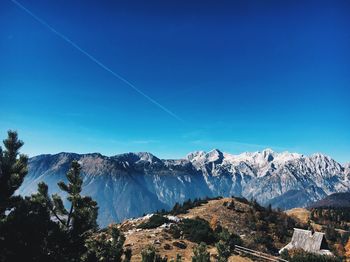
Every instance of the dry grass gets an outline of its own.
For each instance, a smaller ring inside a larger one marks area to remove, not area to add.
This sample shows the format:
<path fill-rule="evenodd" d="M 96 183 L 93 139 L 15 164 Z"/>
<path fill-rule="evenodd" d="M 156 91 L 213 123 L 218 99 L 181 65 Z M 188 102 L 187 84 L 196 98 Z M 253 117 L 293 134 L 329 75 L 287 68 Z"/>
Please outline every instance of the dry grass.
<path fill-rule="evenodd" d="M 186 249 L 181 249 L 173 245 L 173 241 L 180 241 L 178 240 L 172 239 L 172 237 L 162 229 L 152 229 L 150 230 L 144 230 L 137 232 L 133 232 L 132 234 L 128 235 L 126 239 L 125 246 L 129 246 L 132 250 L 133 254 L 132 261 L 141 261 L 141 252 L 147 245 L 151 245 L 155 247 L 158 253 L 162 256 L 167 256 L 168 259 L 175 258 L 178 253 L 184 258 L 184 261 L 190 261 L 192 254 L 192 250 L 195 244 L 190 242 L 186 240 L 181 240 L 187 245 Z M 167 245 L 169 245 L 171 249 L 167 251 L 164 247 Z"/>
<path fill-rule="evenodd" d="M 141 252 L 147 245 L 151 245 L 155 247 L 157 251 L 162 257 L 167 256 L 169 260 L 172 258 L 176 258 L 177 254 L 180 254 L 184 262 L 185 261 L 191 261 L 191 257 L 193 256 L 193 249 L 196 245 L 196 244 L 184 239 L 180 240 L 173 239 L 172 236 L 165 232 L 164 229 L 159 228 L 155 229 L 146 230 L 138 231 L 134 231 L 127 235 L 126 238 L 125 246 L 131 248 L 133 254 L 132 261 L 139 262 L 141 261 Z M 236 255 L 229 257 L 229 261 L 242 262 L 250 262 L 253 260 Z M 215 246 L 209 246 L 208 250 L 212 256 L 211 260 L 216 261 L 215 257 L 217 253 Z M 180 241 L 186 244 L 187 246 L 184 250 L 173 245 L 174 241 Z M 165 249 L 166 244 L 172 248 L 169 250 Z"/>
<path fill-rule="evenodd" d="M 305 224 L 307 224 L 310 218 L 310 216 L 311 212 L 308 210 L 304 208 L 293 208 L 295 209 L 287 210 L 286 213 L 287 215 L 296 219 Z M 314 230 L 317 231 L 322 232 L 323 228 L 322 225 L 314 223 L 315 222 L 311 221 L 311 225 Z"/>
<path fill-rule="evenodd" d="M 239 235 L 244 235 L 249 233 L 249 231 L 245 225 L 247 213 L 245 212 L 249 209 L 248 205 L 235 200 L 234 199 L 235 208 L 243 212 L 239 212 L 232 210 L 230 210 L 226 207 L 224 205 L 225 202 L 231 202 L 233 198 L 224 198 L 222 199 L 209 201 L 208 203 L 198 207 L 192 209 L 186 214 L 182 214 L 178 217 L 188 218 L 192 218 L 199 217 L 208 221 L 217 220 L 222 226 L 227 228 L 231 232 L 233 232 Z"/>
<path fill-rule="evenodd" d="M 228 261 L 231 262 L 252 262 L 252 260 L 248 258 L 239 256 L 234 255 L 236 256 L 231 256 Z"/>
<path fill-rule="evenodd" d="M 181 255 L 184 261 L 190 261 L 193 254 L 193 248 L 197 245 L 185 239 L 174 239 L 165 227 L 160 227 L 153 229 L 136 229 L 139 224 L 146 221 L 149 217 L 139 219 L 126 221 L 120 225 L 120 230 L 125 233 L 126 239 L 125 246 L 131 248 L 133 254 L 132 261 L 141 261 L 141 250 L 150 245 L 154 246 L 158 253 L 162 256 L 167 256 L 169 260 L 173 258 L 175 259 L 177 254 Z M 248 219 L 251 214 L 250 209 L 252 207 L 247 204 L 231 198 L 222 198 L 224 199 L 211 200 L 207 203 L 189 210 L 188 213 L 178 215 L 179 218 L 193 218 L 198 217 L 207 220 L 213 228 L 217 223 L 226 228 L 231 232 L 240 235 L 246 246 L 252 243 L 255 232 L 250 230 L 247 224 Z M 290 216 L 299 220 L 303 223 L 307 223 L 310 213 L 307 209 L 298 208 L 285 212 Z M 249 262 L 253 260 L 237 255 L 232 255 L 228 261 L 243 262 Z M 217 249 L 213 246 L 209 246 L 208 249 L 212 256 L 212 261 L 216 261 Z M 182 249 L 174 245 L 175 241 L 184 243 L 187 247 Z M 280 243 L 276 240 L 274 243 L 277 248 L 283 247 L 286 243 Z M 234 208 L 228 208 L 224 203 L 229 203 L 233 200 L 234 204 Z"/>
<path fill-rule="evenodd" d="M 126 221 L 120 225 L 120 229 L 124 232 L 126 239 L 125 246 L 131 248 L 133 255 L 131 260 L 137 262 L 141 261 L 141 252 L 147 245 L 151 245 L 155 247 L 158 253 L 162 256 L 167 256 L 169 260 L 176 257 L 177 253 L 181 255 L 184 261 L 191 261 L 191 257 L 193 256 L 193 249 L 197 244 L 184 239 L 175 239 L 169 234 L 165 228 L 160 227 L 152 229 L 141 230 L 136 227 L 141 223 L 147 219 L 143 219 Z M 185 218 L 193 218 L 198 216 L 210 222 L 215 215 L 217 218 L 221 225 L 228 228 L 230 231 L 237 232 L 245 232 L 242 228 L 242 220 L 241 216 L 245 213 L 236 213 L 235 211 L 229 210 L 223 206 L 224 202 L 232 201 L 231 197 L 226 199 L 214 200 L 209 201 L 208 203 L 190 210 L 188 214 L 179 215 L 179 217 Z M 228 261 L 249 262 L 252 260 L 236 255 L 232 256 Z M 217 252 L 215 246 L 209 246 L 208 249 L 212 256 L 212 261 L 216 261 L 215 257 Z M 184 250 L 172 244 L 176 241 L 180 241 L 188 245 Z M 235 201 L 236 206 L 243 210 L 249 207 L 245 204 Z"/>
<path fill-rule="evenodd" d="M 296 219 L 305 224 L 309 222 L 308 221 L 310 217 L 310 211 L 304 208 L 292 208 L 294 209 L 287 210 L 286 213 L 287 215 L 292 217 Z"/>

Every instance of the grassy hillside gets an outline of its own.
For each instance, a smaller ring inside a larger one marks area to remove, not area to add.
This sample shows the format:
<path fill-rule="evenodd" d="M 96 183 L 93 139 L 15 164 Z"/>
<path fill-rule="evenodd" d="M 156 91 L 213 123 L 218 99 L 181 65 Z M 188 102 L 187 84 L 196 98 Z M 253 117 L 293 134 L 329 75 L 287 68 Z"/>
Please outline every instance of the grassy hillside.
<path fill-rule="evenodd" d="M 241 245 L 273 255 L 277 254 L 278 250 L 290 240 L 294 227 L 302 227 L 306 225 L 302 223 L 282 212 L 278 212 L 268 208 L 264 208 L 258 205 L 255 201 L 251 202 L 244 199 L 234 198 L 218 198 L 220 199 L 189 201 L 185 202 L 184 205 L 176 205 L 172 211 L 152 216 L 145 216 L 141 218 L 128 220 L 124 221 L 119 227 L 126 237 L 125 246 L 132 249 L 134 261 L 141 261 L 141 252 L 144 247 L 148 245 L 153 245 L 159 254 L 166 256 L 170 259 L 175 257 L 179 253 L 185 261 L 190 261 L 193 254 L 193 249 L 199 242 L 206 242 L 209 250 L 213 259 L 216 257 L 217 251 L 215 247 L 216 242 L 223 229 L 227 229 L 231 236 L 233 241 L 239 241 Z M 249 258 L 240 257 L 238 253 L 230 258 L 231 261 L 250 261 Z"/>

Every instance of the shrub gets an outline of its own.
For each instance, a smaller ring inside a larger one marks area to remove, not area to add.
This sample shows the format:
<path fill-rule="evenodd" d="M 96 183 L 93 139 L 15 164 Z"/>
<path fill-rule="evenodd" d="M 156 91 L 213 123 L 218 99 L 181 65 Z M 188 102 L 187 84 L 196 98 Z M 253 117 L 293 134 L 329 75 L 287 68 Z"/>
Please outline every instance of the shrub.
<path fill-rule="evenodd" d="M 189 199 L 182 204 L 176 203 L 170 212 L 170 214 L 174 215 L 183 214 L 187 213 L 188 210 L 195 207 L 199 206 L 208 202 L 208 200 L 207 199 L 203 199 L 203 200 L 199 198 L 200 199 L 194 199 L 193 201 L 190 199 Z"/>
<path fill-rule="evenodd" d="M 181 236 L 181 231 L 178 225 L 172 224 L 174 225 L 171 225 L 169 229 L 166 231 L 169 233 L 174 237 L 172 238 L 179 239 Z"/>
<path fill-rule="evenodd" d="M 167 262 L 167 258 L 166 257 L 162 258 L 158 253 L 157 255 L 155 248 L 152 246 L 147 246 L 146 248 L 142 250 L 141 254 L 142 258 L 142 262 Z"/>
<path fill-rule="evenodd" d="M 210 262 L 210 254 L 207 250 L 207 247 L 205 243 L 200 243 L 199 245 L 194 248 L 193 253 L 194 251 L 194 256 L 192 258 L 192 262 Z"/>
<path fill-rule="evenodd" d="M 215 244 L 216 248 L 217 248 L 218 256 L 218 262 L 227 262 L 229 257 L 231 253 L 230 246 L 225 242 L 221 240 Z"/>
<path fill-rule="evenodd" d="M 206 220 L 199 218 L 195 218 L 197 219 L 184 219 L 180 222 L 179 226 L 181 231 L 182 231 L 185 238 L 193 242 L 199 243 L 203 242 L 207 244 L 211 244 L 215 242 L 216 240 L 215 234 Z"/>
<path fill-rule="evenodd" d="M 176 257 L 175 261 L 174 259 L 171 259 L 170 262 L 182 262 L 182 258 L 180 254 L 177 254 Z"/>
<path fill-rule="evenodd" d="M 303 251 L 304 250 L 297 250 L 291 250 L 287 253 L 289 253 L 289 262 L 338 262 L 342 261 L 338 258 L 333 256 L 324 255 L 320 255 Z"/>
<path fill-rule="evenodd" d="M 209 203 L 207 202 L 210 200 L 215 200 L 222 199 L 222 197 L 218 196 L 220 197 L 205 197 L 204 199 L 198 198 L 193 199 L 195 200 L 188 199 L 188 200 L 183 202 L 183 204 L 176 203 L 170 212 L 167 213 L 169 214 L 176 215 L 180 214 L 184 214 L 188 212 L 189 209 L 200 206 L 203 204 Z"/>
<path fill-rule="evenodd" d="M 237 201 L 245 204 L 249 204 L 250 203 L 246 198 L 242 197 L 238 197 L 232 196 L 232 198 L 233 198 Z"/>
<path fill-rule="evenodd" d="M 225 228 L 223 228 L 221 232 L 218 234 L 218 238 L 222 241 L 228 246 L 231 253 L 232 253 L 235 247 L 235 245 L 242 245 L 243 243 L 242 239 L 237 235 L 233 233 L 229 233 L 229 231 Z"/>
<path fill-rule="evenodd" d="M 82 260 L 87 262 L 89 261 L 93 262 L 94 261 L 109 262 L 113 261 L 114 262 L 122 261 L 121 257 L 124 253 L 126 259 L 123 261 L 130 261 L 131 255 L 131 250 L 128 249 L 126 250 L 123 249 L 123 245 L 125 241 L 125 237 L 121 233 L 115 225 L 113 226 L 109 226 L 107 230 L 103 230 L 100 232 L 93 235 L 87 240 L 85 245 L 87 248 L 87 253 L 83 256 Z"/>
<path fill-rule="evenodd" d="M 274 241 L 271 236 L 265 233 L 261 232 L 257 232 L 254 238 L 254 241 L 256 244 L 265 246 L 270 252 L 276 252 L 277 250 L 274 245 Z"/>
<path fill-rule="evenodd" d="M 169 219 L 163 216 L 156 214 L 152 216 L 151 216 L 149 220 L 147 222 L 141 223 L 138 227 L 138 228 L 145 229 L 151 229 L 156 228 L 164 224 L 169 222 Z"/>

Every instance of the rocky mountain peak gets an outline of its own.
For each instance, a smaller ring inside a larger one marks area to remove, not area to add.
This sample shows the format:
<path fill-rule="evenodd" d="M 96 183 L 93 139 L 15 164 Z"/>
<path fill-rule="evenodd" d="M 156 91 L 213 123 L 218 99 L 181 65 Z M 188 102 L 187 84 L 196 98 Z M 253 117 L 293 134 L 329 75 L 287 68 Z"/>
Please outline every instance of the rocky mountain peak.
<path fill-rule="evenodd" d="M 151 163 L 160 162 L 161 160 L 152 154 L 148 152 L 135 152 L 137 153 L 129 152 L 131 153 L 126 153 L 117 155 L 112 157 L 112 158 L 121 162 L 133 163 L 142 162 L 146 162 Z"/>
<path fill-rule="evenodd" d="M 205 157 L 206 153 L 205 151 L 195 151 L 190 153 L 186 156 L 186 160 L 187 159 L 192 162 L 193 161 L 200 159 L 204 157 Z"/>
<path fill-rule="evenodd" d="M 63 180 L 72 160 L 78 160 L 82 166 L 82 175 L 84 179 L 84 192 L 97 200 L 101 211 L 99 219 L 100 223 L 105 225 L 113 221 L 120 221 L 126 218 L 147 213 L 164 208 L 170 208 L 177 202 L 207 196 L 242 196 L 248 199 L 254 198 L 263 205 L 271 203 L 275 207 L 288 208 L 304 206 L 311 201 L 319 200 L 332 193 L 349 191 L 350 185 L 350 165 L 341 165 L 329 157 L 319 154 L 308 156 L 286 152 L 281 153 L 268 149 L 258 152 L 248 152 L 237 155 L 229 154 L 216 149 L 207 152 L 201 151 L 193 152 L 187 155 L 186 159 L 176 160 L 162 160 L 148 152 L 126 153 L 110 157 L 97 154 L 84 154 L 62 153 L 54 155 L 42 155 L 29 159 L 29 172 L 23 184 L 18 193 L 26 195 L 36 192 L 38 182 L 44 182 L 49 185 L 50 193 L 60 193 L 57 182 Z"/>
<path fill-rule="evenodd" d="M 337 162 L 331 158 L 325 155 L 318 153 L 312 155 L 308 158 L 309 160 L 317 169 L 322 170 L 338 171 L 341 172 L 344 168 Z"/>
<path fill-rule="evenodd" d="M 329 161 L 330 158 L 327 156 L 321 153 L 315 153 L 311 155 L 310 158 L 318 161 Z"/>
<path fill-rule="evenodd" d="M 224 157 L 223 153 L 219 150 L 218 149 L 215 149 L 211 150 L 211 151 L 207 153 L 206 157 L 207 157 L 208 162 L 222 162 L 222 161 Z"/>
<path fill-rule="evenodd" d="M 269 162 L 273 161 L 274 160 L 274 156 L 275 154 L 273 150 L 268 148 L 264 150 L 263 150 L 262 154 L 265 160 Z"/>
<path fill-rule="evenodd" d="M 151 163 L 157 162 L 161 160 L 152 154 L 148 152 L 139 152 L 135 154 L 140 158 L 141 161 L 145 161 Z"/>
<path fill-rule="evenodd" d="M 225 158 L 224 153 L 217 149 L 214 149 L 208 152 L 202 151 L 198 151 L 188 154 L 186 158 L 196 166 L 199 166 L 204 165 L 208 163 L 222 163 L 224 159 Z"/>

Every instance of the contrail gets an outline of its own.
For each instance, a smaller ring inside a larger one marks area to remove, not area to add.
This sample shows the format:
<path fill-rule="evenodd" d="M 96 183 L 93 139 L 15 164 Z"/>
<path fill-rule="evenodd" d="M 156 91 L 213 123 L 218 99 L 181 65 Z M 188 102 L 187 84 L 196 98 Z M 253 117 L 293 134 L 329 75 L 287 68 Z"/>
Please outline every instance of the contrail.
<path fill-rule="evenodd" d="M 47 28 L 62 39 L 68 43 L 98 65 L 107 71 L 120 80 L 133 89 L 138 93 L 147 99 L 152 103 L 179 121 L 184 121 L 174 113 L 162 105 L 154 99 L 146 94 L 129 81 L 105 65 L 97 59 L 92 55 L 83 49 L 78 45 L 68 38 L 68 37 L 61 33 L 51 26 L 45 21 L 36 15 L 20 3 L 15 0 L 9 0 L 15 4 L 31 16 L 36 20 Z"/>

